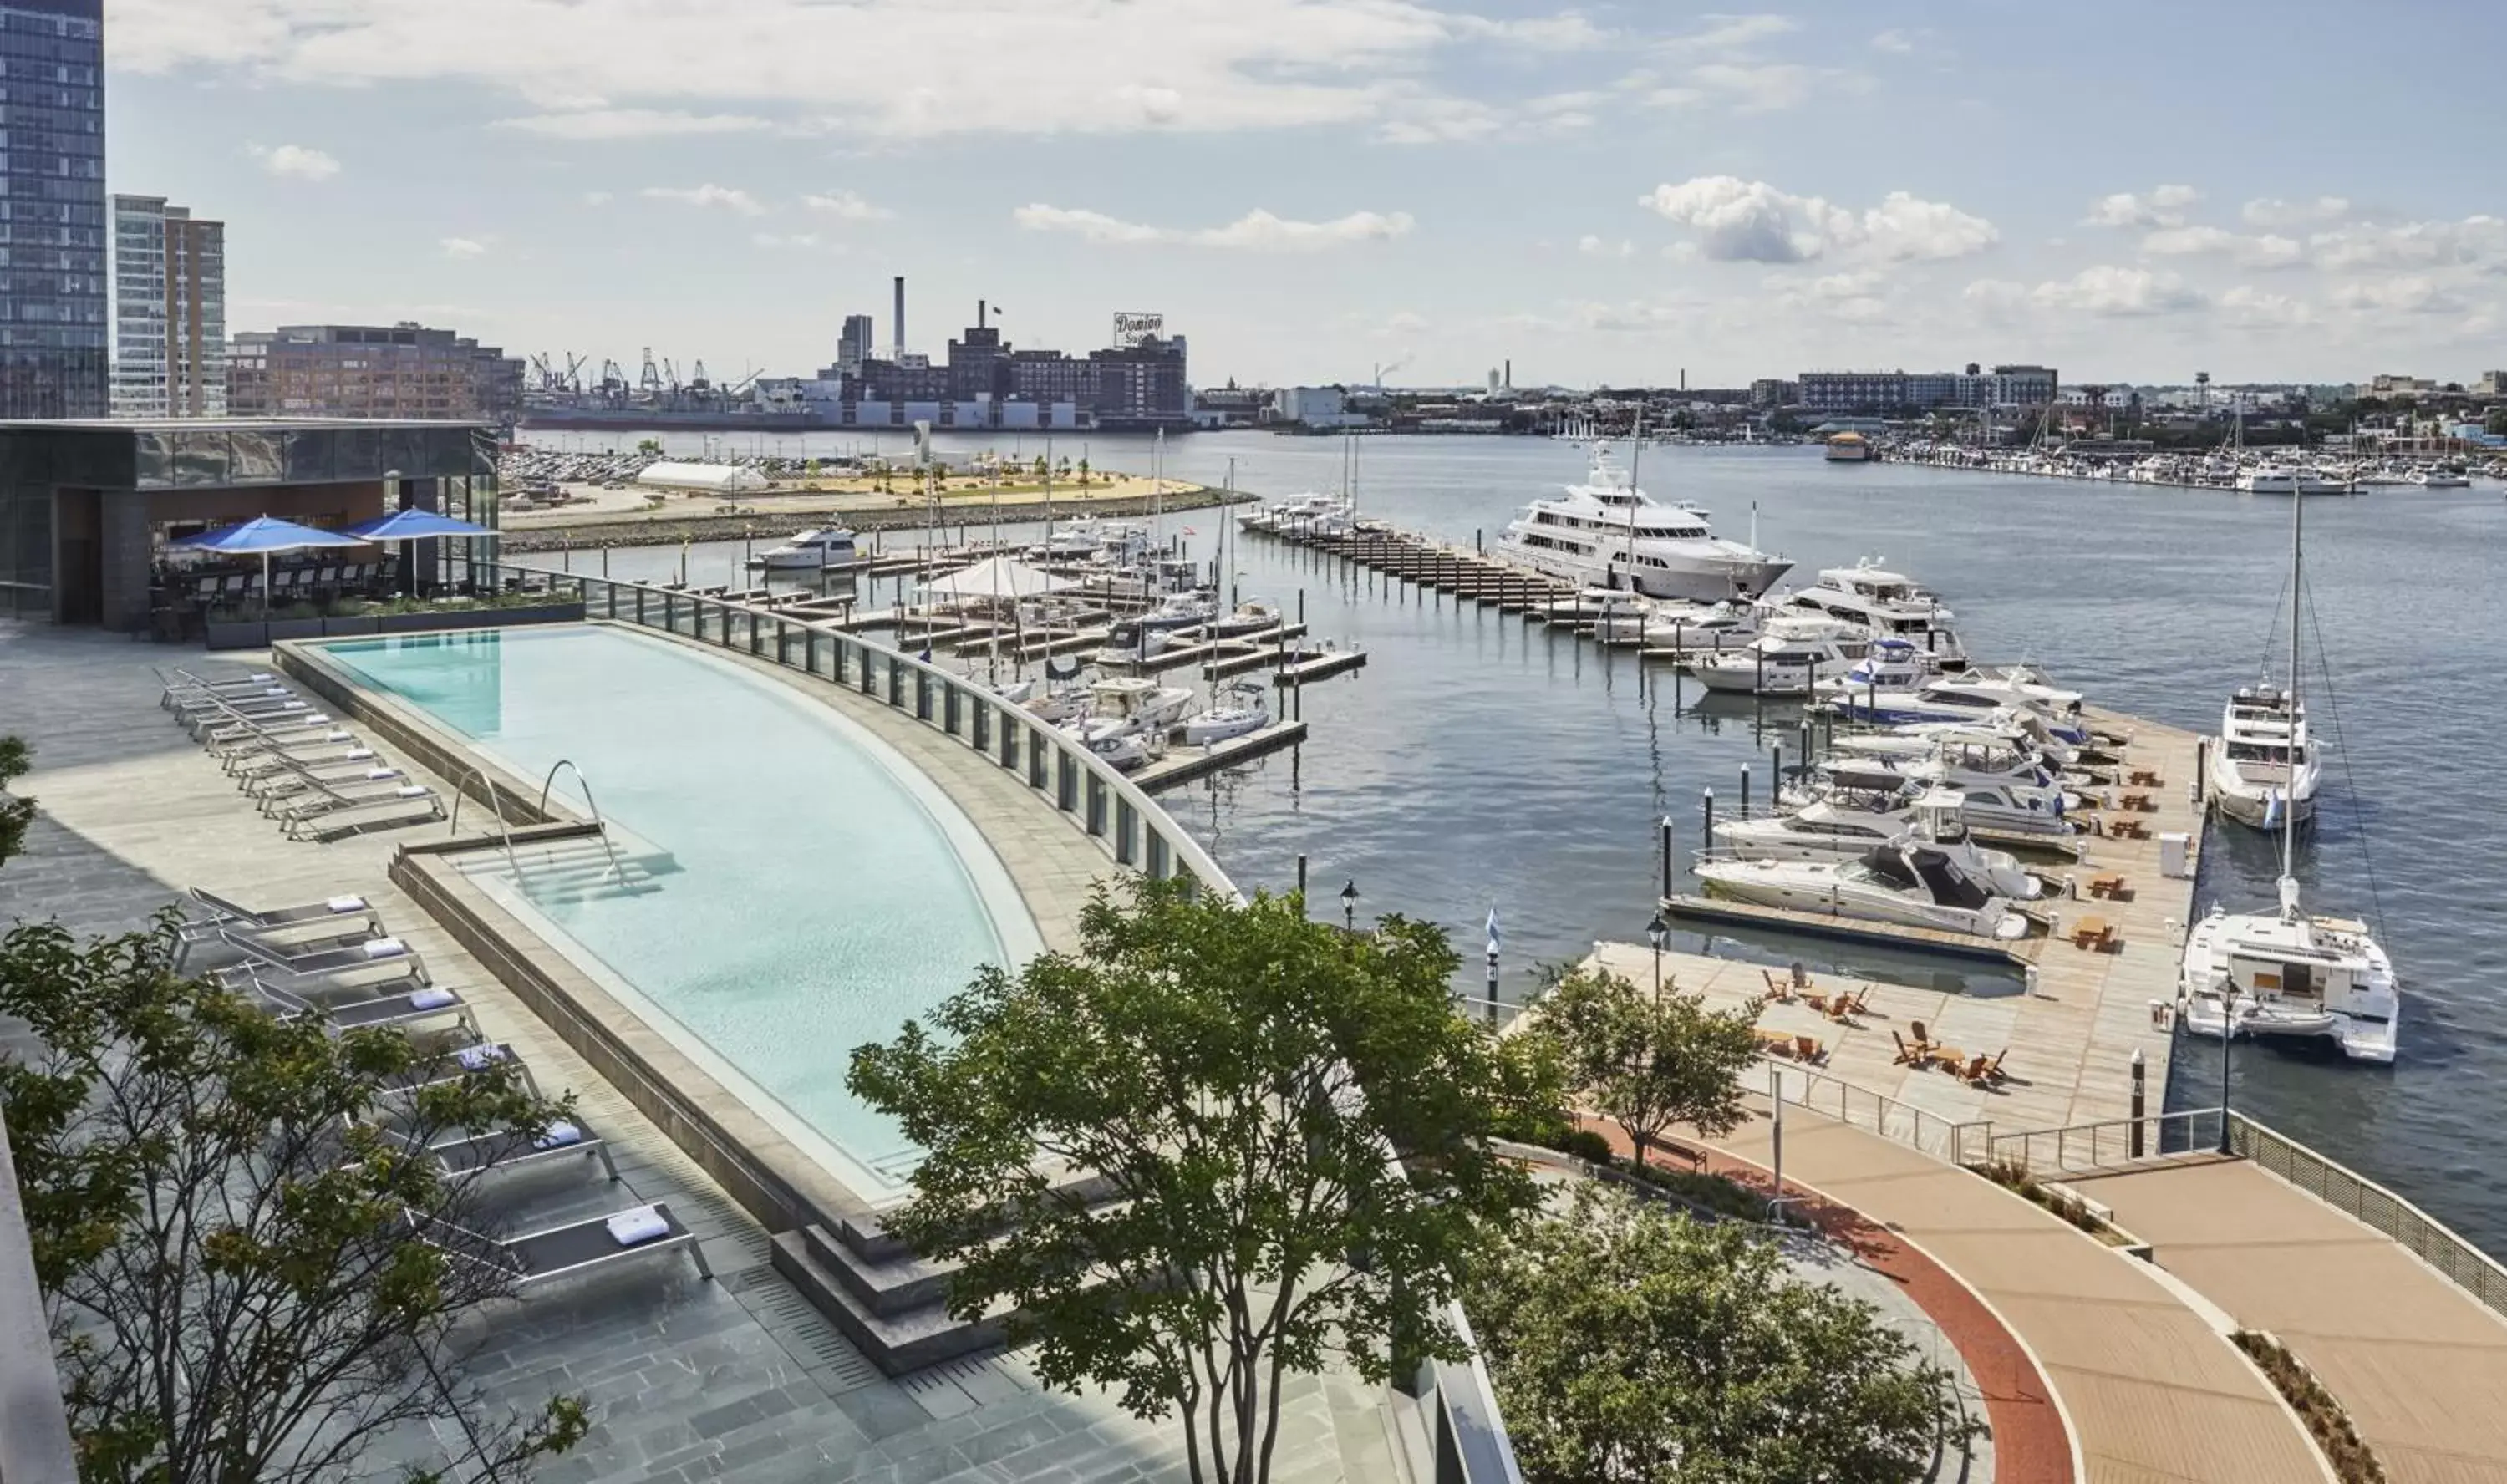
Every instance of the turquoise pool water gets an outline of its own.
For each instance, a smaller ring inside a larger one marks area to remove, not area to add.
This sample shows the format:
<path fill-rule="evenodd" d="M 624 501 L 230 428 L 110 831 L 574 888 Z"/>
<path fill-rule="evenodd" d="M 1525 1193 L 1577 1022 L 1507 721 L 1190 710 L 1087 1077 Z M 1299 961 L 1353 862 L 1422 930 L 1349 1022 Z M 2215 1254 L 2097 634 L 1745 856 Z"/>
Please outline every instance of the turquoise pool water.
<path fill-rule="evenodd" d="M 621 847 L 668 857 L 636 893 L 592 889 L 523 861 L 522 894 L 578 963 L 657 1013 L 655 1026 L 712 1069 L 869 1200 L 894 1195 L 913 1156 L 899 1132 L 845 1090 L 843 1074 L 853 1047 L 886 1037 L 965 985 L 978 964 L 1019 961 L 1036 952 L 1036 932 L 999 862 L 950 799 L 892 748 L 818 702 L 723 660 L 653 636 L 585 626 L 351 641 L 323 647 L 361 683 L 421 709 L 516 776 L 535 781 L 563 757 L 588 775 L 602 814 L 630 837 Z M 511 903 L 512 872 L 497 857 L 490 884 Z M 582 797 L 562 774 L 556 794 L 579 809 Z"/>

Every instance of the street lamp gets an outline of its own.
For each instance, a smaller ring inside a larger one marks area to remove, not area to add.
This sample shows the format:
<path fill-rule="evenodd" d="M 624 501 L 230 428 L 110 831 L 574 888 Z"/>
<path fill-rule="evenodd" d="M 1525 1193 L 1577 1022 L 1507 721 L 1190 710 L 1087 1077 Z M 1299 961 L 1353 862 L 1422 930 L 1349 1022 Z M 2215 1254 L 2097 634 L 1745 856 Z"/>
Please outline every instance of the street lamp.
<path fill-rule="evenodd" d="M 1346 929 L 1353 937 L 1355 933 L 1355 910 L 1360 894 L 1355 886 L 1353 877 L 1345 885 L 1339 895 L 1344 908 Z"/>
<path fill-rule="evenodd" d="M 1653 948 L 1653 992 L 1658 1003 L 1662 986 L 1662 958 L 1670 926 L 1658 909 L 1645 930 Z"/>

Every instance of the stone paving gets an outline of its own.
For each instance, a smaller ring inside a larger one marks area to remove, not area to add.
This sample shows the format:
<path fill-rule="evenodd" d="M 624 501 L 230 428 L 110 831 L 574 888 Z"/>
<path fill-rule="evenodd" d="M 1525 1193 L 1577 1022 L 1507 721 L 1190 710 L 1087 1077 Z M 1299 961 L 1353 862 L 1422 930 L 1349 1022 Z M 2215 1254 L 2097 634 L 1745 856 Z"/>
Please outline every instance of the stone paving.
<path fill-rule="evenodd" d="M 885 1378 L 767 1265 L 766 1233 L 680 1151 L 389 884 L 384 869 L 404 831 L 314 844 L 286 842 L 163 709 L 152 664 L 202 669 L 202 657 L 89 632 L 0 625 L 0 728 L 31 742 L 36 768 L 19 786 L 43 806 L 24 855 L 0 872 L 0 922 L 52 917 L 84 933 L 130 928 L 195 884 L 253 903 L 296 902 L 356 891 L 476 1009 L 486 1033 L 514 1045 L 546 1090 L 573 1092 L 586 1123 L 610 1141 L 622 1181 L 613 1189 L 586 1162 L 513 1173 L 496 1189 L 517 1230 L 664 1200 L 698 1235 L 718 1278 L 708 1284 L 676 1255 L 551 1285 L 477 1324 L 464 1363 L 499 1404 L 528 1409 L 553 1392 L 582 1391 L 592 1396 L 597 1426 L 584 1447 L 539 1470 L 547 1484 L 698 1480 L 1055 1481 L 1182 1478 L 1180 1428 L 1131 1420 L 1108 1396 L 1046 1394 L 1015 1354 L 979 1356 L 899 1379 Z M 1298 1382 L 1286 1407 L 1276 1478 L 1300 1484 L 1400 1478 L 1379 1393 L 1338 1373 Z M 1022 847 L 1061 856 L 1060 901 L 1084 888 L 1084 840 L 1032 796 L 1020 806 L 1037 817 L 986 833 L 1016 871 Z M 906 730 L 888 739 L 931 769 L 982 825 L 1002 812 L 948 775 L 952 753 L 982 771 L 982 759 L 895 717 Z M 394 1451 L 422 1458 L 430 1440 L 405 1436 Z M 231 673 L 268 663 L 249 654 L 215 667 Z M 885 708 L 863 705 L 859 718 L 874 725 Z"/>

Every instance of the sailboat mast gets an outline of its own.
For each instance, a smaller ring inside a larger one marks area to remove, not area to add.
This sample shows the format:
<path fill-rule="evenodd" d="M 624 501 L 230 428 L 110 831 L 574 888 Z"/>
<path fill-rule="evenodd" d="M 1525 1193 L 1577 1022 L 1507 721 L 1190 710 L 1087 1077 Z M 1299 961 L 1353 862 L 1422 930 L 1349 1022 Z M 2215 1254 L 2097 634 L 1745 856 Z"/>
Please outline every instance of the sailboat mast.
<path fill-rule="evenodd" d="M 2300 628 L 2302 620 L 2303 552 L 2303 512 L 2306 499 L 2294 483 L 2290 496 L 2293 508 L 2291 596 L 2287 728 L 2284 748 L 2284 783 L 2282 792 L 2281 890 L 2285 906 L 2294 898 L 2289 884 L 2293 882 L 2297 805 L 2295 790 L 2298 765 L 2297 744 L 2300 711 Z"/>
<path fill-rule="evenodd" d="M 1644 407 L 1640 405 L 1633 420 L 1627 513 L 1627 558 L 1631 586 L 1637 585 L 1634 546 L 1637 528 L 1637 506 L 1638 475 L 1641 464 Z"/>

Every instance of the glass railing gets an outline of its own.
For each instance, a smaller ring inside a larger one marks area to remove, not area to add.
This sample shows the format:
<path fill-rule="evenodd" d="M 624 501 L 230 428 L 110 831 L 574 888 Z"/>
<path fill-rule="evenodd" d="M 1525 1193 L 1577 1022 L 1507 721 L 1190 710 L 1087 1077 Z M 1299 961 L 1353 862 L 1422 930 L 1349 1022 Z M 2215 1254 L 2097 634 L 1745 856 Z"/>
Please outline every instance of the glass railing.
<path fill-rule="evenodd" d="M 972 678 L 818 620 L 778 614 L 717 597 L 511 563 L 494 565 L 496 578 L 579 596 L 588 617 L 663 631 L 799 670 L 881 703 L 983 756 L 1064 814 L 1118 865 L 1142 871 L 1152 880 L 1189 879 L 1207 889 L 1236 895 L 1233 886 L 1206 851 L 1132 782 L 1072 736 Z"/>

